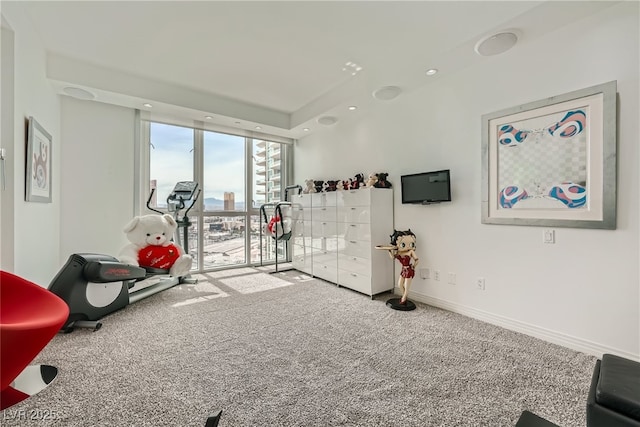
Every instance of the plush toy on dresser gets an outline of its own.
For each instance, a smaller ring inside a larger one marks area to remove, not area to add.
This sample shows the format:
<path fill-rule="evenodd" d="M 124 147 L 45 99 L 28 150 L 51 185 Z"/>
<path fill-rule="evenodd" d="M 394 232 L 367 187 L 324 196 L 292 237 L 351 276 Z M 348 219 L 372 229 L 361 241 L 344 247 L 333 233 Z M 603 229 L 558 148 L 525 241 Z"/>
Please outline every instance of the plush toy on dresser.
<path fill-rule="evenodd" d="M 367 188 L 374 187 L 378 180 L 378 178 L 377 174 L 373 173 L 370 173 L 366 182 L 365 181 L 365 185 Z"/>
<path fill-rule="evenodd" d="M 188 274 L 192 265 L 192 259 L 180 246 L 173 243 L 171 239 L 177 228 L 177 224 L 174 218 L 168 214 L 161 215 L 149 214 L 151 215 L 136 216 L 125 226 L 124 231 L 130 243 L 121 250 L 118 259 L 122 262 L 130 265 L 168 270 L 170 275 L 174 277 L 181 277 Z"/>
<path fill-rule="evenodd" d="M 324 191 L 327 192 L 337 191 L 337 185 L 339 181 L 335 180 L 327 180 L 324 184 Z"/>
<path fill-rule="evenodd" d="M 303 193 L 305 194 L 312 193 L 316 192 L 316 188 L 314 182 L 315 181 L 311 179 L 307 179 L 306 181 L 305 179 L 305 188 L 303 189 Z"/>
<path fill-rule="evenodd" d="M 376 181 L 373 185 L 374 187 L 379 188 L 390 188 L 392 187 L 391 183 L 387 180 L 387 178 L 389 174 L 387 173 L 378 173 L 376 176 Z"/>
<path fill-rule="evenodd" d="M 350 189 L 357 189 L 364 188 L 365 186 L 364 175 L 361 173 L 357 173 L 351 181 Z"/>

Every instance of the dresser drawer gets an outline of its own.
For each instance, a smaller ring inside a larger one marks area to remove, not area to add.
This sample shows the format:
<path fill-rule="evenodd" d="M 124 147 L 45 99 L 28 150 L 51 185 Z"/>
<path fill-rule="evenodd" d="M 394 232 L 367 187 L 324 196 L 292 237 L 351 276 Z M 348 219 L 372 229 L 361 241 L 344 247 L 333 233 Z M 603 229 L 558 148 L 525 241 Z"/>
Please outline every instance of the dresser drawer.
<path fill-rule="evenodd" d="M 336 252 L 324 251 L 315 251 L 313 255 L 313 260 L 314 264 L 316 263 L 325 265 L 333 268 L 337 268 L 337 264 L 338 260 Z"/>
<path fill-rule="evenodd" d="M 340 246 L 339 254 L 349 257 L 349 256 L 353 256 L 361 258 L 370 259 L 372 249 L 371 242 L 366 241 L 350 240 L 342 239 Z"/>
<path fill-rule="evenodd" d="M 329 221 L 336 222 L 336 207 L 332 206 L 333 207 L 316 207 L 312 208 L 312 221 L 319 221 L 324 222 Z"/>
<path fill-rule="evenodd" d="M 311 253 L 308 249 L 306 255 L 303 247 L 296 245 L 291 245 L 291 249 L 292 253 L 291 258 L 291 263 L 295 269 L 311 274 L 313 265 Z"/>
<path fill-rule="evenodd" d="M 292 213 L 292 218 L 294 221 L 297 220 L 303 220 L 310 221 L 311 219 L 311 208 L 305 208 L 298 206 L 294 206 L 291 211 Z"/>
<path fill-rule="evenodd" d="M 354 272 L 348 271 L 342 269 L 338 269 L 338 284 L 340 285 L 368 295 L 372 295 L 371 286 L 371 277 L 367 275 L 359 274 Z"/>
<path fill-rule="evenodd" d="M 311 259 L 311 252 L 312 254 L 310 247 L 298 244 L 292 241 L 292 243 L 290 246 L 292 257 L 307 256 Z"/>
<path fill-rule="evenodd" d="M 337 199 L 337 192 L 324 192 L 320 193 L 311 193 L 311 205 L 313 208 L 320 207 L 335 207 Z"/>
<path fill-rule="evenodd" d="M 353 256 L 347 256 L 341 254 L 338 258 L 338 265 L 339 269 L 348 271 L 367 276 L 371 275 L 371 260 L 369 259 Z"/>
<path fill-rule="evenodd" d="M 340 222 L 337 226 L 337 235 L 342 238 L 346 240 L 358 240 L 371 241 L 371 229 L 369 224 L 355 223 L 344 223 Z"/>
<path fill-rule="evenodd" d="M 371 222 L 371 207 L 353 206 L 341 206 L 337 208 L 337 221 L 347 223 L 363 223 L 367 224 Z"/>
<path fill-rule="evenodd" d="M 302 219 L 297 219 L 292 222 L 292 234 L 297 235 L 304 235 L 311 236 L 311 230 L 312 222 L 310 221 L 306 221 Z"/>
<path fill-rule="evenodd" d="M 337 225 L 335 221 L 317 221 L 313 220 L 311 224 L 311 234 L 314 238 L 317 237 L 335 237 L 337 234 Z"/>
<path fill-rule="evenodd" d="M 335 237 L 313 237 L 310 246 L 314 248 L 314 249 L 330 251 L 337 253 L 338 247 L 338 239 Z"/>
<path fill-rule="evenodd" d="M 294 234 L 293 234 L 291 238 L 291 242 L 295 245 L 297 245 L 307 247 L 311 247 L 312 245 L 312 238 L 310 235 Z"/>
<path fill-rule="evenodd" d="M 338 283 L 338 278 L 337 269 L 335 265 L 328 265 L 321 263 L 317 262 L 313 262 L 313 275 L 315 276 L 334 283 Z"/>
<path fill-rule="evenodd" d="M 291 201 L 295 208 L 297 207 L 310 208 L 312 203 L 312 199 L 310 194 L 302 194 L 298 195 L 292 195 L 291 197 Z"/>
<path fill-rule="evenodd" d="M 371 203 L 371 189 L 367 188 L 362 189 L 344 191 L 338 192 L 338 198 L 337 205 L 350 207 L 351 206 L 369 206 Z"/>

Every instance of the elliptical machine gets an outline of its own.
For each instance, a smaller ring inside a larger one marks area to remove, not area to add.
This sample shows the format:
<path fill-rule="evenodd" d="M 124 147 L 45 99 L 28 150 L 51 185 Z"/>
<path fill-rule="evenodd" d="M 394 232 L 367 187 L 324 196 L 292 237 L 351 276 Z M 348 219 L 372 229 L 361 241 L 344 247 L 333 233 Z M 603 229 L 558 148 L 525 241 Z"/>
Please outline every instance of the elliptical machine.
<path fill-rule="evenodd" d="M 199 196 L 201 191 L 198 187 L 198 183 L 194 181 L 181 181 L 176 184 L 172 192 L 167 198 L 167 207 L 169 212 L 174 212 L 175 220 L 178 226 L 176 234 L 177 244 L 183 247 L 186 253 L 188 253 L 188 229 L 192 224 L 187 214 L 195 204 Z M 150 203 L 156 188 L 152 189 L 146 204 L 147 208 L 152 211 L 161 214 L 165 213 L 150 206 Z M 186 202 L 192 202 L 186 210 L 182 218 L 180 218 L 179 212 L 186 207 Z M 183 242 L 180 241 L 180 235 L 179 231 L 182 227 L 183 233 Z"/>
<path fill-rule="evenodd" d="M 115 257 L 103 254 L 77 253 L 71 255 L 66 263 L 54 278 L 48 288 L 68 304 L 70 313 L 67 320 L 61 329 L 65 332 L 71 332 L 77 327 L 89 328 L 97 331 L 102 327 L 101 318 L 140 300 L 170 288 L 180 283 L 195 283 L 195 281 L 184 277 L 172 277 L 168 275 L 168 270 L 138 267 L 122 263 Z M 183 228 L 184 251 L 188 253 L 188 227 L 192 224 L 188 217 L 188 212 L 195 203 L 200 193 L 197 182 L 185 181 L 177 183 L 166 201 L 170 212 L 175 212 L 175 218 L 178 225 L 176 236 L 180 245 L 180 228 Z M 150 210 L 164 214 L 149 205 L 155 190 L 152 191 L 147 201 L 147 206 Z M 179 214 L 188 202 L 192 202 L 181 219 Z"/>

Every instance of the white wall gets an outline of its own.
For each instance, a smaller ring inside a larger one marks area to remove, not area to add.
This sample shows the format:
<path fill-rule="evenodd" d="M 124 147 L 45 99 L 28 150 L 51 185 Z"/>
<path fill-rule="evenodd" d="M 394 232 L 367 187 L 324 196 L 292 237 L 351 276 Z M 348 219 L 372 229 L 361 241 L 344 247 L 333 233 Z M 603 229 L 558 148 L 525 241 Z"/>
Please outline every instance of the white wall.
<path fill-rule="evenodd" d="M 60 253 L 65 261 L 73 253 L 98 253 L 117 256 L 120 250 L 127 242 L 123 229 L 133 216 L 135 113 L 132 109 L 62 96 L 62 119 L 61 126 L 64 143 L 62 150 L 62 168 L 61 183 L 63 188 L 60 227 L 61 234 Z"/>
<path fill-rule="evenodd" d="M 395 187 L 395 228 L 411 228 L 417 235 L 420 266 L 441 270 L 442 281 L 414 279 L 411 289 L 413 298 L 505 326 L 596 355 L 609 352 L 640 360 L 639 197 L 639 179 L 638 175 L 639 57 L 638 2 L 626 2 L 533 41 L 524 38 L 515 48 L 499 56 L 481 59 L 474 66 L 454 75 L 443 75 L 425 87 L 386 103 L 378 103 L 370 114 L 353 121 L 340 121 L 332 128 L 301 139 L 295 146 L 295 182 L 302 185 L 305 179 L 342 179 L 360 172 L 388 172 Z M 556 245 L 543 244 L 541 227 L 481 225 L 481 116 L 487 113 L 606 82 L 617 79 L 619 97 L 618 120 L 618 226 L 614 231 L 565 228 L 556 229 Z M 401 205 L 399 175 L 447 168 L 451 169 L 453 184 L 453 202 L 428 206 Z M 475 290 L 476 277 L 486 277 L 486 291 Z M 447 285 L 447 272 L 457 273 L 457 285 Z"/>
<path fill-rule="evenodd" d="M 4 2 L 2 6 L 2 16 L 14 36 L 15 113 L 13 146 L 9 147 L 9 159 L 14 172 L 7 177 L 7 186 L 14 195 L 9 201 L 3 192 L 2 203 L 2 229 L 13 227 L 15 237 L 12 244 L 2 243 L 2 267 L 46 287 L 70 255 L 79 252 L 92 252 L 116 255 L 126 241 L 122 228 L 133 216 L 134 110 L 100 103 L 83 101 L 57 95 L 46 77 L 46 53 L 30 21 L 15 4 Z M 52 136 L 53 203 L 24 202 L 24 196 L 26 119 L 32 115 Z M 13 204 L 9 207 L 14 217 L 4 214 L 7 204 Z"/>
<path fill-rule="evenodd" d="M 526 40 L 504 55 L 480 60 L 475 66 L 457 74 L 439 76 L 433 83 L 388 103 L 379 103 L 370 114 L 302 139 L 295 147 L 295 178 L 301 185 L 306 178 L 344 178 L 359 172 L 388 171 L 395 186 L 395 226 L 399 229 L 410 228 L 417 233 L 421 266 L 457 273 L 457 285 L 415 278 L 412 288 L 412 297 L 595 354 L 610 352 L 640 360 L 639 195 L 638 163 L 639 65 L 638 2 L 626 2 L 536 40 Z M 8 183 L 14 190 L 15 272 L 46 286 L 72 251 L 115 253 L 125 242 L 120 230 L 133 213 L 133 110 L 64 98 L 61 102 L 45 78 L 45 53 L 28 20 L 9 3 L 2 3 L 2 14 L 15 33 L 15 125 L 12 164 L 15 170 Z M 542 245 L 542 230 L 536 227 L 492 226 L 480 224 L 480 119 L 482 114 L 610 81 L 617 80 L 619 96 L 619 135 L 618 226 L 617 230 L 556 229 L 557 244 Z M 53 137 L 53 204 L 24 203 L 25 119 L 33 114 Z M 435 206 L 403 206 L 399 199 L 399 178 L 402 174 L 443 168 L 452 169 L 454 202 Z M 485 276 L 487 290 L 475 291 L 474 280 Z"/>
<path fill-rule="evenodd" d="M 14 243 L 15 239 L 14 220 L 14 198 L 15 191 L 13 178 L 14 174 L 14 121 L 14 32 L 2 16 L 1 22 L 0 75 L 0 135 L 2 143 L 0 145 L 7 160 L 0 160 L 0 265 L 0 269 L 7 271 L 14 271 Z"/>
<path fill-rule="evenodd" d="M 11 187 L 14 197 L 10 200 L 2 199 L 3 203 L 12 204 L 13 218 L 3 216 L 3 221 L 13 221 L 14 233 L 13 245 L 4 243 L 2 257 L 13 257 L 13 262 L 8 264 L 12 271 L 43 286 L 47 286 L 59 267 L 60 221 L 60 196 L 61 142 L 59 129 L 60 117 L 59 99 L 46 77 L 45 51 L 28 18 L 14 4 L 3 2 L 2 7 L 2 15 L 14 33 L 14 123 L 13 141 L 2 141 L 9 149 L 9 160 L 13 167 L 13 174 L 7 177 L 7 187 Z M 29 116 L 33 116 L 52 136 L 52 203 L 41 203 L 25 202 L 25 172 L 26 122 Z"/>

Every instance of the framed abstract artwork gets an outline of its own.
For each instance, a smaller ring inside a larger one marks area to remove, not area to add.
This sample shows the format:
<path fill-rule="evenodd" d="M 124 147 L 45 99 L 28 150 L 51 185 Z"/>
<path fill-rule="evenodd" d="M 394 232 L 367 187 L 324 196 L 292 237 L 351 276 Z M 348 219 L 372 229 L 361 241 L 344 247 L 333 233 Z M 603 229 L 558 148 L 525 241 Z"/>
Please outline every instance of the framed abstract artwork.
<path fill-rule="evenodd" d="M 51 183 L 52 175 L 52 137 L 33 117 L 29 117 L 28 122 L 27 137 L 26 162 L 25 201 L 50 203 L 52 200 L 52 187 Z"/>
<path fill-rule="evenodd" d="M 488 114 L 482 115 L 482 223 L 489 224 L 616 229 L 617 192 L 616 81 L 599 85 Z"/>

